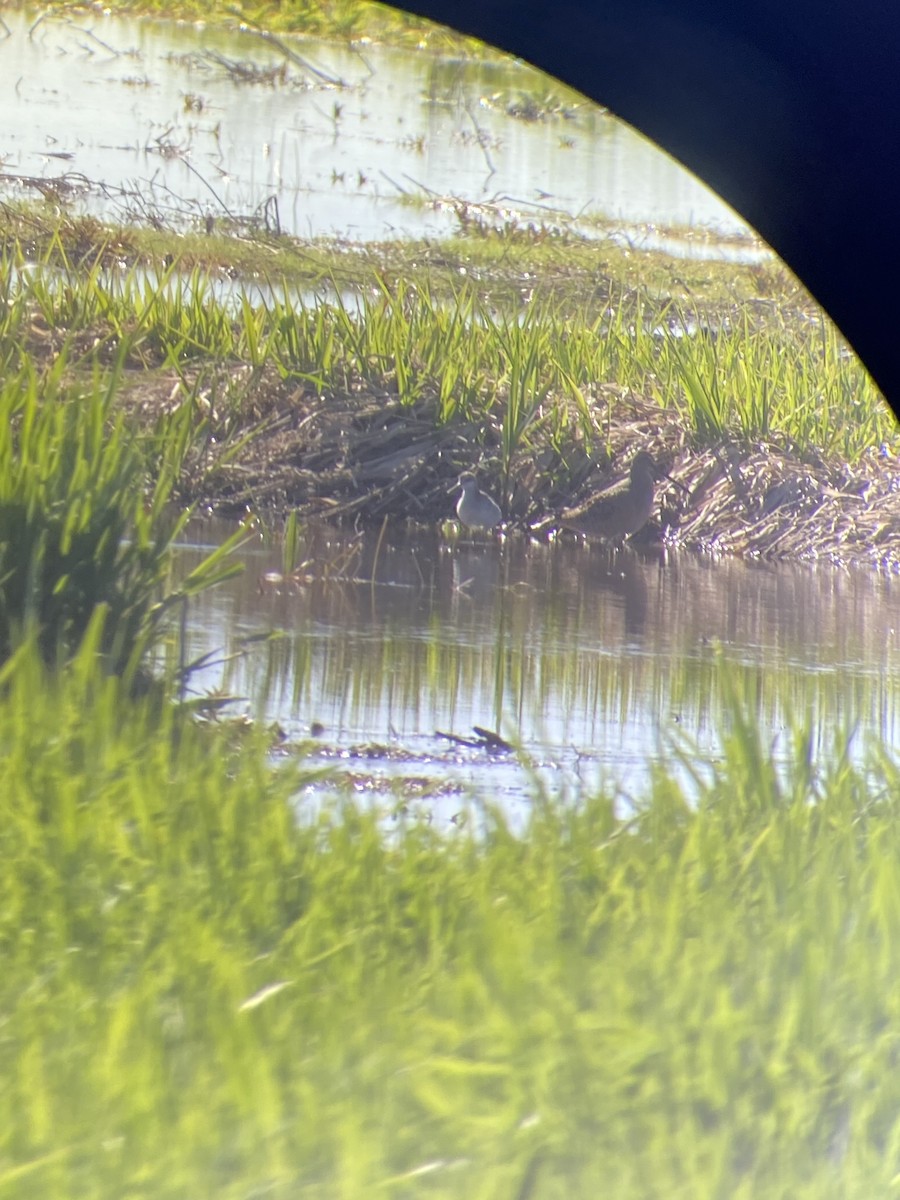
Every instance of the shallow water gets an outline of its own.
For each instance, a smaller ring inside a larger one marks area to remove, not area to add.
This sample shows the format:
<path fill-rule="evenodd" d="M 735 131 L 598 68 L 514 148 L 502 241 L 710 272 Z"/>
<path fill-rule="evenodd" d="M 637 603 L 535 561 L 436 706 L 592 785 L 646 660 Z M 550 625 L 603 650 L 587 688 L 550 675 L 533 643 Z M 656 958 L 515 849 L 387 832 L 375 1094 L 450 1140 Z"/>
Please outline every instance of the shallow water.
<path fill-rule="evenodd" d="M 624 805 L 637 798 L 657 765 L 689 779 L 676 750 L 686 739 L 714 756 L 727 722 L 723 716 L 729 688 L 745 699 L 779 758 L 788 751 L 792 722 L 809 720 L 814 760 L 833 760 L 833 743 L 853 731 L 853 753 L 874 735 L 900 748 L 900 617 L 898 581 L 868 572 L 784 565 L 771 567 L 662 551 L 608 550 L 567 540 L 549 544 L 458 535 L 450 525 L 443 530 L 393 529 L 361 535 L 322 525 L 306 530 L 299 583 L 280 586 L 265 579 L 281 570 L 280 550 L 257 537 L 243 550 L 244 575 L 195 602 L 188 613 L 186 658 L 222 649 L 228 658 L 249 638 L 276 631 L 277 641 L 251 643 L 242 658 L 198 672 L 190 681 L 195 695 L 218 687 L 241 697 L 231 710 L 280 724 L 290 740 L 308 738 L 316 725 L 315 755 L 347 774 L 357 789 L 390 804 L 407 805 L 447 822 L 473 797 L 501 802 L 513 821 L 527 812 L 537 782 L 555 795 L 576 796 L 581 788 L 611 787 Z M 475 724 L 498 732 L 521 747 L 522 757 L 452 743 L 439 733 L 470 737 Z M 179 557 L 189 567 L 231 527 L 212 521 L 196 524 Z"/>
<path fill-rule="evenodd" d="M 621 237 L 654 247 L 661 237 L 654 225 L 712 230 L 718 237 L 674 241 L 670 248 L 681 254 L 756 258 L 768 252 L 746 239 L 747 226 L 704 185 L 632 129 L 588 102 L 569 113 L 530 121 L 509 112 L 526 94 L 546 95 L 554 83 L 523 64 L 448 60 L 423 52 L 367 46 L 362 51 L 319 42 L 289 42 L 308 69 L 253 33 L 225 32 L 167 22 L 48 11 L 4 12 L 8 35 L 0 40 L 0 185 L 6 193 L 38 194 L 38 182 L 65 176 L 80 186 L 68 199 L 107 215 L 165 222 L 227 216 L 265 219 L 298 236 L 334 235 L 359 241 L 445 235 L 460 228 L 454 200 L 468 205 L 467 216 L 494 224 L 515 220 L 561 228 L 588 228 L 584 218 L 599 217 L 622 223 Z M 270 82 L 237 82 L 226 61 L 246 72 L 285 68 L 285 76 Z"/>

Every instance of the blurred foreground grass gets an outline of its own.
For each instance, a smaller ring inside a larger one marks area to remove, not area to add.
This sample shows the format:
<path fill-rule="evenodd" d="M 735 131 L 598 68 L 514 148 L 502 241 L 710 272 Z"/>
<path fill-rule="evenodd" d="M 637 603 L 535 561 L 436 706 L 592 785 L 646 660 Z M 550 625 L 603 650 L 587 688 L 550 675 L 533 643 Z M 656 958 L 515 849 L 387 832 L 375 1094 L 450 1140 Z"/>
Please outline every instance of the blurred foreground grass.
<path fill-rule="evenodd" d="M 900 1043 L 900 770 L 883 748 L 873 746 L 865 768 L 851 766 L 837 743 L 829 765 L 812 771 L 807 737 L 797 729 L 790 765 L 778 774 L 737 699 L 723 724 L 723 748 L 693 804 L 666 775 L 658 776 L 635 817 L 623 823 L 601 795 L 573 807 L 536 799 L 528 827 L 515 837 L 494 812 L 444 835 L 421 823 L 393 824 L 349 801 L 303 809 L 312 774 L 299 759 L 273 764 L 261 734 L 198 725 L 176 709 L 127 695 L 120 680 L 96 671 L 96 627 L 65 671 L 49 677 L 26 645 L 5 667 L 0 705 L 0 1079 L 0 1195 L 17 1197 L 250 1196 L 658 1197 L 888 1196 L 900 1171 L 900 1079 L 894 1069 Z"/>

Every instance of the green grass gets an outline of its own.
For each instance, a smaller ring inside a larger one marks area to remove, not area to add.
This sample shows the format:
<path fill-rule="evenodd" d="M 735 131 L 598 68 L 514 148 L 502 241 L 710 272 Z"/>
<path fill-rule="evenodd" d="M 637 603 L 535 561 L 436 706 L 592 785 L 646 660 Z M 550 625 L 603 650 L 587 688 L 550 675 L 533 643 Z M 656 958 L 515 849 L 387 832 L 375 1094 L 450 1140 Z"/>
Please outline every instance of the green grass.
<path fill-rule="evenodd" d="M 131 367 L 186 371 L 223 362 L 251 367 L 250 383 L 265 369 L 324 394 L 366 390 L 393 397 L 432 421 L 435 428 L 466 427 L 468 438 L 499 445 L 500 470 L 508 479 L 515 460 L 549 446 L 563 463 L 579 440 L 594 454 L 604 450 L 616 412 L 593 396 L 598 383 L 649 400 L 674 419 L 696 447 L 719 443 L 725 438 L 777 440 L 854 461 L 870 447 L 897 440 L 897 422 L 866 373 L 822 315 L 759 304 L 736 318 L 731 307 L 685 303 L 609 282 L 602 298 L 573 304 L 538 288 L 528 305 L 486 302 L 479 282 L 432 283 L 429 270 L 389 281 L 376 267 L 358 281 L 357 299 L 303 301 L 278 282 L 267 306 L 217 296 L 210 278 L 197 268 L 184 279 L 170 269 L 157 281 L 137 271 L 104 274 L 100 250 L 91 267 L 50 252 L 23 277 L 17 275 L 18 254 L 9 255 L 4 265 L 7 301 L 0 324 L 0 344 L 10 371 L 23 370 L 33 355 L 47 352 L 32 330 L 81 331 L 74 344 L 86 343 L 85 364 L 109 358 Z M 225 406 L 216 438 L 239 437 L 256 418 L 256 399 L 249 393 L 245 412 L 238 393 Z M 207 436 L 209 422 L 201 404 L 193 402 L 196 438 Z"/>
<path fill-rule="evenodd" d="M 173 489 L 186 452 L 197 432 L 187 405 L 139 438 L 114 401 L 120 375 L 117 363 L 101 376 L 97 362 L 89 378 L 73 368 L 79 357 L 64 341 L 42 372 L 18 343 L 14 309 L 22 310 L 19 298 L 4 309 L 0 345 L 5 368 L 0 386 L 0 647 L 0 664 L 23 642 L 34 639 L 47 663 L 62 662 L 77 652 L 88 629 L 102 612 L 98 646 L 107 670 L 135 678 L 160 639 L 170 610 L 238 569 L 226 559 L 239 534 L 209 556 L 187 579 L 173 586 L 170 579 L 172 544 L 190 514 L 172 508 Z"/>
<path fill-rule="evenodd" d="M 729 733 L 695 805 L 662 773 L 632 819 L 623 825 L 602 795 L 573 806 L 537 800 L 526 831 L 514 837 L 498 812 L 447 836 L 419 823 L 383 825 L 376 814 L 339 800 L 313 820 L 293 804 L 309 773 L 300 761 L 272 765 L 262 735 L 194 725 L 179 712 L 128 699 L 116 678 L 96 676 L 91 636 L 63 674 L 48 679 L 26 649 L 5 667 L 0 705 L 0 950 L 5 968 L 0 979 L 0 1187 L 3 1195 L 68 1197 L 177 1196 L 509 1196 L 872 1197 L 892 1194 L 900 1164 L 897 973 L 900 968 L 900 770 L 885 751 L 874 747 L 865 769 L 851 766 L 838 745 L 821 775 L 811 771 L 806 734 L 796 729 L 789 767 L 776 775 L 758 733 L 733 700 Z"/>

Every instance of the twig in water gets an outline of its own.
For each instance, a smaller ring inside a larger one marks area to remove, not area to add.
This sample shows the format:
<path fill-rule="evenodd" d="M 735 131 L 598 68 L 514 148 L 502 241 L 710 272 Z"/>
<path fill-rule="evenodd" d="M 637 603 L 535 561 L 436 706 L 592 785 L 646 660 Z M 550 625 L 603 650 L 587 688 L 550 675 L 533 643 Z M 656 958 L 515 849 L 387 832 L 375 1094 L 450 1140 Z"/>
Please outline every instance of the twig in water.
<path fill-rule="evenodd" d="M 496 168 L 491 158 L 487 148 L 488 136 L 485 132 L 479 125 L 472 111 L 470 102 L 467 97 L 465 104 L 465 109 L 475 131 L 477 140 L 484 156 L 489 170 L 488 178 L 496 172 Z"/>
<path fill-rule="evenodd" d="M 115 57 L 119 57 L 122 52 L 115 49 L 101 39 L 90 30 L 79 27 L 73 27 L 79 32 L 90 38 L 100 46 Z"/>
<path fill-rule="evenodd" d="M 295 52 L 280 38 L 249 20 L 245 14 L 233 8 L 232 13 L 239 18 L 243 26 L 263 40 L 275 46 L 286 58 L 331 86 L 345 88 L 349 86 L 345 80 L 331 75 L 310 63 Z"/>

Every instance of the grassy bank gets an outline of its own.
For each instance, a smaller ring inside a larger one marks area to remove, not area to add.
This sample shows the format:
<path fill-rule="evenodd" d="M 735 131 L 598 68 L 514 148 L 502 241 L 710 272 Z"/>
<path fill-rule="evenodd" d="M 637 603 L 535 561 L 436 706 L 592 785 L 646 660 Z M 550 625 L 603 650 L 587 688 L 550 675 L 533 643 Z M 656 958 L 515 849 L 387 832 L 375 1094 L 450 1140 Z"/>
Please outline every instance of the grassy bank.
<path fill-rule="evenodd" d="M 0 841 L 5 866 L 0 881 L 2 1140 L 0 1186 L 8 1197 L 316 1196 L 655 1197 L 891 1195 L 900 1163 L 895 1072 L 900 873 L 896 858 L 900 772 L 884 751 L 874 747 L 864 775 L 836 751 L 821 774 L 812 774 L 803 730 L 779 782 L 756 732 L 735 702 L 721 754 L 695 807 L 660 775 L 633 820 L 622 824 L 601 796 L 573 808 L 538 802 L 525 833 L 514 838 L 498 814 L 486 814 L 486 835 L 457 831 L 448 837 L 418 823 L 387 827 L 348 801 L 309 821 L 302 813 L 303 764 L 272 765 L 261 737 L 186 723 L 177 712 L 126 698 L 115 678 L 97 679 L 89 644 L 64 675 L 48 681 L 26 652 L 5 667 L 0 705 Z"/>
<path fill-rule="evenodd" d="M 682 488 L 665 500 L 669 533 L 686 546 L 758 556 L 860 561 L 895 569 L 900 559 L 900 494 L 896 486 L 897 421 L 831 325 L 780 267 L 729 268 L 680 265 L 662 255 L 631 256 L 576 239 L 553 245 L 533 230 L 458 241 L 441 253 L 405 245 L 349 254 L 341 247 L 284 242 L 285 276 L 277 275 L 271 247 L 239 286 L 219 278 L 212 264 L 161 260 L 162 244 L 124 249 L 120 236 L 89 221 L 43 225 L 26 250 L 22 217 L 4 263 L 2 334 L 11 370 L 52 360 L 65 345 L 72 374 L 122 364 L 116 387 L 117 408 L 144 430 L 183 421 L 185 440 L 177 497 L 232 513 L 256 512 L 277 520 L 291 511 L 380 522 L 385 516 L 435 522 L 451 515 L 458 473 L 475 467 L 488 482 L 511 521 L 532 532 L 550 529 L 563 508 L 590 500 L 642 445 L 670 467 Z M 524 271 L 532 251 L 542 273 Z M 123 254 L 134 263 L 125 271 L 113 264 Z M 309 274 L 291 274 L 303 262 Z"/>

